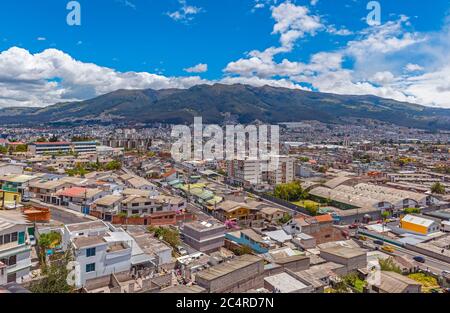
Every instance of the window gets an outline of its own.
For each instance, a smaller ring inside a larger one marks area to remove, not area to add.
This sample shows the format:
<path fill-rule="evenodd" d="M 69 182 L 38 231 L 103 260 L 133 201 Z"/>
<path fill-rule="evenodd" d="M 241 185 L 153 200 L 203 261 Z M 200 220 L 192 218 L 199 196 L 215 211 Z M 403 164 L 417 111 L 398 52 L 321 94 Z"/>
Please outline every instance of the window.
<path fill-rule="evenodd" d="M 150 202 L 145 202 L 146 207 L 147 206 L 153 204 Z"/>
<path fill-rule="evenodd" d="M 139 210 L 132 210 L 132 214 L 134 215 L 139 214 Z"/>
<path fill-rule="evenodd" d="M 139 203 L 134 203 L 133 202 L 132 207 L 136 207 L 139 206 Z"/>
<path fill-rule="evenodd" d="M 9 234 L 5 234 L 3 238 L 4 238 L 4 244 L 7 244 L 11 242 L 11 235 Z"/>
<path fill-rule="evenodd" d="M 96 249 L 95 247 L 93 248 L 88 248 L 86 251 L 86 255 L 87 257 L 91 257 L 96 255 Z"/>
<path fill-rule="evenodd" d="M 17 256 L 15 255 L 11 256 L 10 255 L 8 265 L 11 266 L 16 264 L 17 262 Z"/>
<path fill-rule="evenodd" d="M 90 263 L 92 264 L 87 264 L 86 267 L 86 272 L 91 272 L 95 271 L 95 263 Z"/>
<path fill-rule="evenodd" d="M 3 235 L 0 235 L 0 245 L 4 244 L 3 243 Z"/>
<path fill-rule="evenodd" d="M 18 233 L 16 232 L 15 232 L 11 234 L 11 242 L 13 242 L 17 241 L 18 237 Z"/>

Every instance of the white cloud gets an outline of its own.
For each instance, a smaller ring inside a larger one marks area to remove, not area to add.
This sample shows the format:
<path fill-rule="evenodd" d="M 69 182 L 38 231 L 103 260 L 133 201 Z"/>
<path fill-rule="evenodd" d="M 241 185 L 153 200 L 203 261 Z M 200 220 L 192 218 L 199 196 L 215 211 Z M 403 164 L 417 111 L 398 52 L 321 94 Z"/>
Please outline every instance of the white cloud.
<path fill-rule="evenodd" d="M 54 49 L 48 49 L 34 55 L 22 48 L 14 47 L 0 53 L 0 106 L 45 106 L 64 101 L 82 100 L 119 89 L 140 89 L 151 88 L 155 89 L 172 88 L 187 88 L 199 84 L 211 83 L 196 76 L 184 77 L 169 77 L 143 72 L 119 72 L 109 68 L 90 63 L 84 63 L 76 60 L 62 51 Z"/>
<path fill-rule="evenodd" d="M 404 67 L 404 69 L 405 71 L 410 72 L 422 71 L 424 68 L 421 66 L 417 64 L 409 63 Z"/>
<path fill-rule="evenodd" d="M 45 41 L 48 40 L 44 37 L 38 37 L 37 40 L 40 41 Z"/>
<path fill-rule="evenodd" d="M 171 18 L 176 21 L 185 22 L 192 20 L 194 16 L 202 12 L 203 10 L 202 8 L 193 6 L 187 4 L 186 0 L 178 0 L 179 3 L 181 7 L 177 10 L 172 12 L 168 12 L 167 15 Z"/>
<path fill-rule="evenodd" d="M 206 64 L 201 63 L 192 67 L 186 68 L 183 70 L 189 73 L 203 73 L 208 71 L 208 65 Z"/>

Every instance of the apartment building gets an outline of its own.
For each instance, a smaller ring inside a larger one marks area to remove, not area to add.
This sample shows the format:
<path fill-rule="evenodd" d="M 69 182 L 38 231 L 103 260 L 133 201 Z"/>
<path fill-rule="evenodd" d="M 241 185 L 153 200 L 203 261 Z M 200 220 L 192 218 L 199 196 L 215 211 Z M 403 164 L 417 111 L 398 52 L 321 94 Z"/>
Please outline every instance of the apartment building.
<path fill-rule="evenodd" d="M 295 176 L 294 171 L 294 160 L 288 157 L 280 156 L 281 157 L 276 157 L 278 160 L 277 164 L 274 169 L 268 169 L 267 174 L 267 180 L 269 184 L 274 186 L 277 185 L 292 182 Z"/>
<path fill-rule="evenodd" d="M 252 184 L 257 185 L 262 183 L 262 175 L 260 161 L 256 159 L 248 159 L 244 160 L 227 160 L 227 169 L 228 177 L 233 180 L 234 183 L 239 184 L 244 184 L 248 183 Z"/>
<path fill-rule="evenodd" d="M 232 181 L 233 183 L 243 185 L 247 184 L 258 185 L 267 183 L 273 185 L 292 182 L 294 179 L 294 159 L 284 156 L 274 156 L 269 160 L 249 159 L 241 160 L 231 160 L 227 161 L 227 170 L 228 176 Z"/>
<path fill-rule="evenodd" d="M 2 212 L 0 219 L 0 264 L 3 264 L 3 270 L 6 283 L 15 282 L 21 283 L 20 282 L 29 275 L 31 266 L 31 246 L 28 239 L 28 224 L 20 214 L 16 214 L 16 212 Z"/>
<path fill-rule="evenodd" d="M 214 220 L 207 221 L 196 221 L 189 223 L 185 223 L 181 231 L 181 235 L 183 236 L 183 240 L 189 245 L 198 251 L 205 252 L 215 251 L 224 245 L 225 235 L 226 228 L 224 224 Z"/>

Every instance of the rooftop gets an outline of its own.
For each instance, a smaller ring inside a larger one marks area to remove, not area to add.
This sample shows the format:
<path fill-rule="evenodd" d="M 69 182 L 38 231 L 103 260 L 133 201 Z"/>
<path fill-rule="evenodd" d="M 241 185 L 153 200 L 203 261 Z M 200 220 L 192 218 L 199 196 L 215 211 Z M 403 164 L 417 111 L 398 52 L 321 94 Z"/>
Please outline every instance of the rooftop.
<path fill-rule="evenodd" d="M 217 265 L 205 270 L 198 273 L 196 277 L 206 280 L 213 280 L 221 277 L 240 269 L 259 262 L 263 262 L 262 258 L 252 255 L 244 255 L 228 262 Z"/>

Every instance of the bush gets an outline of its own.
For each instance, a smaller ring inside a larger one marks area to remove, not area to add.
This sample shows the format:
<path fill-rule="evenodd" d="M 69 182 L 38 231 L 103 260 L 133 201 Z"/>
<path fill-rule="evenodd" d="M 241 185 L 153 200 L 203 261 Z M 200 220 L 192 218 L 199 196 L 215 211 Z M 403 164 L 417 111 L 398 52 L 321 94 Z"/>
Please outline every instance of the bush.
<path fill-rule="evenodd" d="M 301 186 L 300 182 L 296 181 L 290 183 L 277 185 L 275 188 L 273 193 L 274 197 L 288 201 L 298 201 L 302 199 L 303 199 L 304 195 L 305 195 Z"/>

